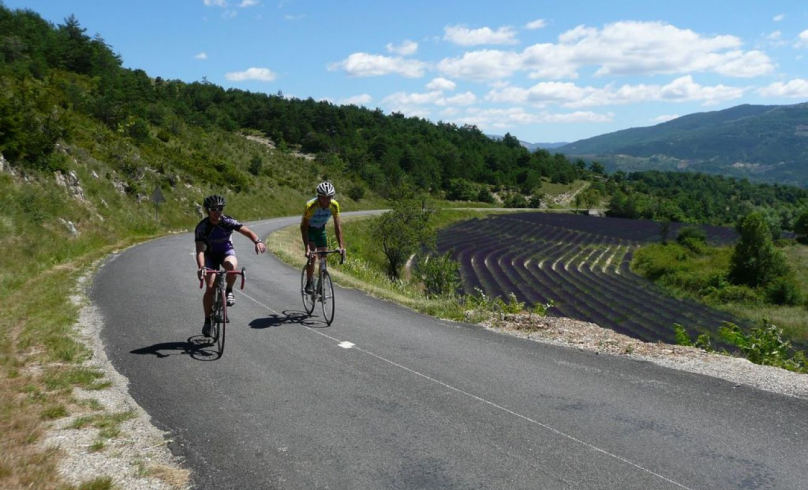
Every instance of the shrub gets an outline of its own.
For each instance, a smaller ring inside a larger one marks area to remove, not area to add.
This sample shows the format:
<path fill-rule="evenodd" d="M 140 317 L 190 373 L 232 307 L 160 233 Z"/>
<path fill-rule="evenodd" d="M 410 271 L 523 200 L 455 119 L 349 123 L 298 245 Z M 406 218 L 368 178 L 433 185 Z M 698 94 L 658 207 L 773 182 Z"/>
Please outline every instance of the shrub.
<path fill-rule="evenodd" d="M 471 201 L 477 198 L 479 191 L 474 183 L 473 183 L 464 179 L 450 179 L 446 195 L 447 199 L 452 200 Z"/>
<path fill-rule="evenodd" d="M 380 238 L 382 247 L 387 263 L 387 272 L 389 277 L 395 279 L 399 278 L 399 271 L 411 255 L 424 246 L 430 247 L 435 241 L 436 233 L 431 225 L 430 220 L 433 210 L 428 208 L 423 209 L 420 202 L 409 198 L 391 202 L 393 209 L 371 220 L 371 232 Z"/>
<path fill-rule="evenodd" d="M 685 346 L 692 346 L 692 342 L 685 328 L 681 325 L 677 323 L 674 323 L 675 341 L 676 345 Z"/>
<path fill-rule="evenodd" d="M 753 289 L 744 285 L 730 285 L 720 289 L 714 288 L 706 290 L 706 299 L 711 302 L 716 303 L 739 303 L 758 304 L 762 302 L 758 293 Z"/>
<path fill-rule="evenodd" d="M 743 219 L 738 228 L 740 239 L 735 248 L 731 260 L 730 271 L 728 277 L 733 283 L 747 285 L 754 287 L 767 285 L 776 279 L 785 276 L 789 270 L 785 258 L 781 252 L 775 248 L 768 226 L 762 215 L 758 213 L 752 213 Z"/>
<path fill-rule="evenodd" d="M 259 156 L 255 154 L 252 158 L 248 167 L 248 170 L 252 175 L 257 176 L 261 174 L 263 170 L 264 164 L 263 159 Z"/>
<path fill-rule="evenodd" d="M 451 250 L 442 255 L 432 255 L 427 257 L 418 263 L 418 273 L 419 277 L 424 284 L 428 296 L 433 297 L 450 295 L 456 292 L 460 285 L 459 270 L 459 263 L 451 258 Z"/>
<path fill-rule="evenodd" d="M 782 305 L 795 306 L 803 303 L 803 299 L 802 294 L 798 285 L 792 278 L 779 278 L 770 284 L 766 289 L 766 296 L 769 302 L 778 305 Z"/>
<path fill-rule="evenodd" d="M 528 203 L 526 199 L 523 195 L 516 193 L 511 193 L 505 200 L 504 204 L 506 208 L 524 208 L 528 207 Z"/>
<path fill-rule="evenodd" d="M 481 202 L 489 203 L 493 203 L 495 200 L 493 195 L 487 187 L 481 187 L 479 191 L 477 196 L 477 200 Z"/>
<path fill-rule="evenodd" d="M 692 226 L 688 226 L 681 229 L 677 235 L 676 239 L 677 243 L 695 252 L 701 252 L 704 248 L 706 244 L 706 234 L 702 229 Z"/>
<path fill-rule="evenodd" d="M 347 193 L 348 197 L 349 197 L 355 201 L 360 201 L 364 197 L 365 193 L 365 188 L 358 184 L 354 184 L 348 189 Z"/>
<path fill-rule="evenodd" d="M 748 360 L 756 364 L 767 365 L 784 368 L 792 371 L 805 372 L 808 368 L 805 362 L 805 355 L 801 352 L 791 355 L 792 348 L 789 341 L 782 340 L 782 331 L 764 318 L 761 327 L 752 329 L 749 334 L 745 334 L 738 326 L 730 322 L 725 322 L 719 333 L 725 341 L 739 348 Z"/>

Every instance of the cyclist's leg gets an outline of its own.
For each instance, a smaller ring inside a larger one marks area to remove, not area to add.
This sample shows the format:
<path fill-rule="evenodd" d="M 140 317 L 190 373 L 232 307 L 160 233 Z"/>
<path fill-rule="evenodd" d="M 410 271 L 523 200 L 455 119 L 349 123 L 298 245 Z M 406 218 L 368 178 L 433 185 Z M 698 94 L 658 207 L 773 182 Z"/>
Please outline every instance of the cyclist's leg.
<path fill-rule="evenodd" d="M 205 277 L 206 288 L 203 297 L 203 308 L 205 321 L 203 327 L 203 335 L 208 335 L 210 332 L 210 320 L 213 306 L 215 289 L 214 291 L 216 275 L 210 274 Z M 221 262 L 221 258 L 205 254 L 205 267 L 211 269 L 218 269 Z"/>
<path fill-rule="evenodd" d="M 224 269 L 228 271 L 235 271 L 238 266 L 238 261 L 236 256 L 234 252 L 224 257 L 223 264 Z M 236 275 L 232 274 L 228 274 L 226 278 L 227 288 L 229 290 L 231 290 L 236 280 Z"/>
<path fill-rule="evenodd" d="M 325 250 L 327 246 L 327 242 L 325 230 L 325 227 L 319 228 L 315 228 L 309 227 L 308 232 L 309 242 L 309 249 L 310 251 L 314 249 L 319 250 Z M 307 282 L 310 283 L 312 279 L 314 271 L 314 263 L 316 260 L 316 255 L 313 254 L 314 258 L 310 260 L 309 266 L 307 270 Z"/>
<path fill-rule="evenodd" d="M 226 275 L 226 290 L 227 306 L 233 306 L 235 302 L 235 297 L 232 291 L 237 275 L 231 274 Z M 237 270 L 238 262 L 234 252 L 228 252 L 223 261 L 224 270 L 231 271 Z"/>
<path fill-rule="evenodd" d="M 307 267 L 307 283 L 310 283 L 312 280 L 314 269 L 315 260 L 316 254 L 313 253 L 316 249 L 316 246 L 314 242 L 310 240 L 308 247 L 310 253 L 309 260 Z"/>

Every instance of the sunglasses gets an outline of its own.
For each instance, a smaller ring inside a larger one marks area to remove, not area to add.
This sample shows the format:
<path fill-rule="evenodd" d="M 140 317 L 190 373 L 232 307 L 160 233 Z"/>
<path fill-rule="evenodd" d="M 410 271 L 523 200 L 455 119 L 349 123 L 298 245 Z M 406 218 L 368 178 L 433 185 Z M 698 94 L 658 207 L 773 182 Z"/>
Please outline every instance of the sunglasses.
<path fill-rule="evenodd" d="M 211 207 L 206 209 L 208 209 L 208 211 L 215 212 L 221 212 L 223 211 L 223 207 Z"/>

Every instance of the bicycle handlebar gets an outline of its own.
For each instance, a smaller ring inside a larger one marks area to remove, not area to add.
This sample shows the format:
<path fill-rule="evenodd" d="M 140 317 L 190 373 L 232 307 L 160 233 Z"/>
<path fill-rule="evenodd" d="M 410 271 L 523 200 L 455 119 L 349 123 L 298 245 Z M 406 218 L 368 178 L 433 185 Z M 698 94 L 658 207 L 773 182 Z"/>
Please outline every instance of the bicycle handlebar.
<path fill-rule="evenodd" d="M 333 249 L 335 250 L 328 250 L 322 251 L 316 250 L 313 252 L 319 255 L 325 255 L 339 253 L 340 255 L 340 264 L 341 266 L 344 262 L 345 258 L 344 249 L 343 250 L 337 249 Z M 309 255 L 309 260 L 311 260 L 311 255 Z"/>
<path fill-rule="evenodd" d="M 213 274 L 227 274 L 240 275 L 242 279 L 240 289 L 244 289 L 246 278 L 246 270 L 243 266 L 240 271 L 227 271 L 212 269 L 205 267 L 205 273 L 206 277 Z M 204 284 L 204 279 L 200 279 L 200 290 Z"/>

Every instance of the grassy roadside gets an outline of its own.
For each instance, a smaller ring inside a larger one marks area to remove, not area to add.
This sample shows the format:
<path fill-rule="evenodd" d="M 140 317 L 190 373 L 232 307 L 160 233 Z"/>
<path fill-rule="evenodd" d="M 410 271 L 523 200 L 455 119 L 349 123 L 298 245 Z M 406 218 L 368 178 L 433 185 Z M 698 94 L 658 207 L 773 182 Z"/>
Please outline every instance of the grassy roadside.
<path fill-rule="evenodd" d="M 75 285 L 78 277 L 92 270 L 96 255 L 92 255 L 53 267 L 32 277 L 4 298 L 4 315 L 0 316 L 0 409 L 0 485 L 4 489 L 27 488 L 41 489 L 56 488 L 60 490 L 112 488 L 112 480 L 103 476 L 76 486 L 65 484 L 55 470 L 62 454 L 58 450 L 43 446 L 42 441 L 52 422 L 70 416 L 86 417 L 89 425 L 98 430 L 96 441 L 89 451 L 102 451 L 107 442 L 119 435 L 121 426 L 131 415 L 107 413 L 97 401 L 76 398 L 74 388 L 95 391 L 106 389 L 110 384 L 102 372 L 84 365 L 91 357 L 91 352 L 77 337 L 74 326 L 78 320 L 79 306 L 71 297 L 77 293 Z M 131 243 L 98 249 L 102 256 Z"/>

